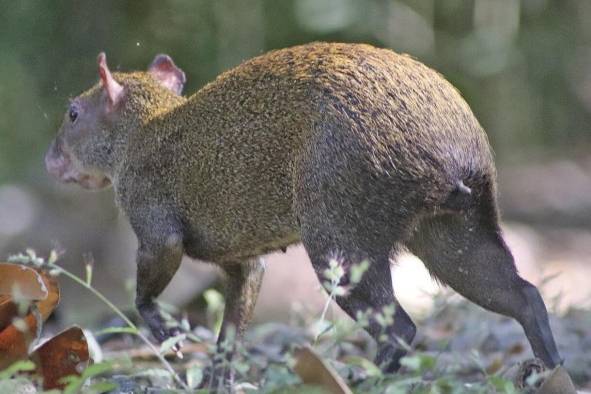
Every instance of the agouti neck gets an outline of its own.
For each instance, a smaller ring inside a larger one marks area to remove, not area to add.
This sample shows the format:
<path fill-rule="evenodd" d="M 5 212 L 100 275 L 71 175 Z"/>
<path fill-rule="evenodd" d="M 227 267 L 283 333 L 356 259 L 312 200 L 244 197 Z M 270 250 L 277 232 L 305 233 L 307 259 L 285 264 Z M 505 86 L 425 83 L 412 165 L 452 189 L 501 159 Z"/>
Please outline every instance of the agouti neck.
<path fill-rule="evenodd" d="M 167 122 L 167 127 L 162 127 L 162 119 L 168 117 L 173 110 L 187 102 L 186 98 L 163 89 L 154 84 L 139 84 L 133 79 L 129 79 L 125 86 L 127 90 L 125 100 L 113 121 L 114 134 L 117 141 L 113 141 L 113 148 L 122 150 L 113 156 L 123 159 L 117 162 L 113 162 L 109 171 L 113 178 L 117 178 L 125 164 L 124 158 L 128 158 L 132 152 L 126 151 L 132 147 L 140 146 L 148 151 L 156 147 L 159 141 L 176 128 L 175 121 Z"/>
<path fill-rule="evenodd" d="M 141 79 L 136 76 L 129 78 L 125 84 L 126 92 L 126 96 L 124 106 L 121 113 L 121 117 L 123 121 L 123 125 L 129 128 L 138 127 L 142 128 L 154 119 L 165 114 L 174 108 L 186 102 L 186 98 L 175 94 L 152 81 L 149 83 L 145 81 L 145 77 Z"/>

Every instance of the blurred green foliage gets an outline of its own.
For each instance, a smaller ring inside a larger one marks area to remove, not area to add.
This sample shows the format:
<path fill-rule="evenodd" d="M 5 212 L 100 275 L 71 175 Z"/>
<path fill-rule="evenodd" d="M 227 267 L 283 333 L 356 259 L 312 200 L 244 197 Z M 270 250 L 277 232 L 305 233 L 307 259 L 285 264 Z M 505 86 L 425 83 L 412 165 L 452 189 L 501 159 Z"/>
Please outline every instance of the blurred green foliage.
<path fill-rule="evenodd" d="M 112 68 L 127 70 L 145 67 L 158 52 L 169 53 L 188 75 L 187 92 L 192 92 L 222 71 L 264 51 L 316 40 L 365 42 L 409 53 L 438 70 L 454 83 L 466 98 L 490 136 L 498 156 L 521 156 L 537 152 L 571 153 L 574 147 L 587 147 L 591 139 L 587 127 L 591 118 L 591 3 L 587 0 L 292 0 L 170 0 L 118 1 L 58 0 L 54 1 L 0 0 L 0 183 L 11 181 L 29 182 L 45 177 L 41 157 L 60 122 L 67 100 L 96 81 L 96 54 L 105 49 Z"/>

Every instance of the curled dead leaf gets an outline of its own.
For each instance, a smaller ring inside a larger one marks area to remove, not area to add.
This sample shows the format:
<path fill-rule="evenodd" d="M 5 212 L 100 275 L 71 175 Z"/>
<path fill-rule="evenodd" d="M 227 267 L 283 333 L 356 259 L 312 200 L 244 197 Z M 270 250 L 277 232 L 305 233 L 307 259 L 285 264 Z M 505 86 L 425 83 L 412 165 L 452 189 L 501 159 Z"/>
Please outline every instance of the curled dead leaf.
<path fill-rule="evenodd" d="M 319 386 L 334 394 L 352 394 L 351 390 L 337 373 L 308 346 L 296 350 L 296 362 L 294 369 L 302 381 L 306 384 Z"/>
<path fill-rule="evenodd" d="M 532 384 L 535 389 L 535 394 L 576 394 L 577 392 L 567 371 L 561 365 L 552 370 L 548 370 L 540 359 L 531 359 L 515 365 L 504 374 L 506 378 L 512 380 L 515 385 L 518 389 L 532 389 Z"/>
<path fill-rule="evenodd" d="M 82 330 L 78 327 L 72 327 L 64 331 L 40 345 L 29 355 L 29 346 L 39 337 L 42 324 L 51 314 L 59 302 L 60 294 L 59 287 L 56 279 L 44 271 L 18 264 L 0 263 L 0 369 L 4 369 L 19 360 L 30 358 L 35 363 L 37 372 L 43 379 L 45 389 L 64 388 L 59 379 L 71 375 L 79 375 L 88 365 L 90 360 L 87 342 Z M 26 307 L 25 315 L 19 314 L 19 305 L 23 301 Z"/>
<path fill-rule="evenodd" d="M 568 373 L 564 367 L 560 366 L 555 368 L 544 381 L 539 389 L 535 394 L 576 394 L 577 392 L 571 379 Z"/>
<path fill-rule="evenodd" d="M 29 345 L 36 339 L 43 323 L 51 314 L 59 302 L 59 287 L 55 278 L 42 271 L 38 271 L 30 267 L 18 264 L 0 263 L 0 369 L 4 369 L 16 361 L 27 358 Z M 19 316 L 18 302 L 25 302 L 30 303 L 24 316 Z M 15 291 L 18 299 L 14 299 Z"/>
<path fill-rule="evenodd" d="M 88 346 L 85 335 L 80 327 L 74 326 L 63 331 L 40 345 L 31 353 L 30 357 L 35 363 L 37 367 L 37 373 L 43 377 L 44 389 L 63 388 L 63 384 L 59 382 L 61 378 L 71 375 L 80 375 L 84 369 L 88 367 L 90 360 Z"/>

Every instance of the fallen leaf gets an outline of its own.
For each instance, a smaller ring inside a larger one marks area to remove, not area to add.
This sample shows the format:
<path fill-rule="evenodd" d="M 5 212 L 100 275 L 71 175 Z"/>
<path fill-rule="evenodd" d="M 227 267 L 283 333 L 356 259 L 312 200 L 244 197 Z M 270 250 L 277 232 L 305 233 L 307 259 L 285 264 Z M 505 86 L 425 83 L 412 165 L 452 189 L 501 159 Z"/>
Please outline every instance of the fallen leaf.
<path fill-rule="evenodd" d="M 17 315 L 18 309 L 16 304 L 12 301 L 12 297 L 5 295 L 0 295 L 0 331 L 4 329 L 9 325 L 12 324 L 12 319 Z"/>
<path fill-rule="evenodd" d="M 296 359 L 294 370 L 305 384 L 316 385 L 320 386 L 325 389 L 334 394 L 352 394 L 352 392 L 339 375 L 326 363 L 308 346 L 297 350 L 295 355 Z"/>
<path fill-rule="evenodd" d="M 44 389 L 63 388 L 64 384 L 60 383 L 61 378 L 72 375 L 80 375 L 83 370 L 89 365 L 90 360 L 87 341 L 81 328 L 74 326 L 63 331 L 37 347 L 30 356 L 37 366 L 37 373 L 43 377 Z"/>
<path fill-rule="evenodd" d="M 35 340 L 43 322 L 48 318 L 59 302 L 59 288 L 56 280 L 46 273 L 29 267 L 17 264 L 0 263 L 0 369 L 4 369 L 19 360 L 27 358 L 29 345 Z M 21 301 L 31 302 L 25 316 L 20 319 L 22 326 L 14 325 L 15 320 L 20 318 L 18 312 L 18 304 Z M 13 298 L 15 291 L 18 295 L 18 301 Z"/>
<path fill-rule="evenodd" d="M 34 269 L 20 264 L 4 263 L 0 263 L 0 295 L 12 295 L 15 288 L 16 287 L 24 299 L 29 300 L 41 300 L 46 298 L 48 294 L 48 290 L 46 285 L 40 277 L 38 272 Z"/>
<path fill-rule="evenodd" d="M 569 375 L 565 368 L 561 366 L 555 368 L 545 380 L 539 389 L 535 394 L 576 394 L 577 392 Z"/>

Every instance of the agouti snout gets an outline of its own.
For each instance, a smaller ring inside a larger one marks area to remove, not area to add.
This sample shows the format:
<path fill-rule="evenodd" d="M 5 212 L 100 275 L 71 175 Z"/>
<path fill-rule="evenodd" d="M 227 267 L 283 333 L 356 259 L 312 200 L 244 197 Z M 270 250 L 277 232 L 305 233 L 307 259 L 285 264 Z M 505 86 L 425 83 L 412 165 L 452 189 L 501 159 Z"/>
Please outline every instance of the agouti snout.
<path fill-rule="evenodd" d="M 257 256 L 302 241 L 320 278 L 334 255 L 348 265 L 368 260 L 369 266 L 356 286 L 335 300 L 350 316 L 395 305 L 394 323 L 384 329 L 371 317 L 367 330 L 379 343 L 377 362 L 387 371 L 396 370 L 405 351 L 397 339 L 412 342 L 416 327 L 393 295 L 389 260 L 405 247 L 422 259 L 432 274 L 470 300 L 490 310 L 515 318 L 523 327 L 534 352 L 550 368 L 561 362 L 550 328 L 544 303 L 535 287 L 518 276 L 511 253 L 504 242 L 498 222 L 494 164 L 485 133 L 458 92 L 438 74 L 412 58 L 366 45 L 315 43 L 266 53 L 226 72 L 188 98 L 180 95 L 186 77 L 168 56 L 158 55 L 147 72 L 110 73 L 104 55 L 99 55 L 99 83 L 72 101 L 59 134 L 46 157 L 48 171 L 62 180 L 76 182 L 89 189 L 113 185 L 118 205 L 127 215 L 138 238 L 137 307 L 157 339 L 161 341 L 175 333 L 164 326 L 154 300 L 171 280 L 184 254 L 218 264 L 227 274 L 226 306 L 220 341 L 231 324 L 241 335 L 253 311 L 264 269 Z"/>

